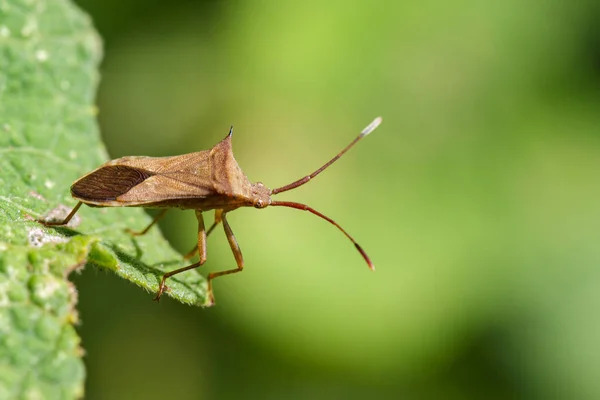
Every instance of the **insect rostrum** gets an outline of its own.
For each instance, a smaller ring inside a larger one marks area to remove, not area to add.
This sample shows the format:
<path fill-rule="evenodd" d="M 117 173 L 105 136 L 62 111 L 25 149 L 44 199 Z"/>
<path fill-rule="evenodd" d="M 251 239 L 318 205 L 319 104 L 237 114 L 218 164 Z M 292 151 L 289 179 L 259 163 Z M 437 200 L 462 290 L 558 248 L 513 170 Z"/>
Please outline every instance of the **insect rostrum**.
<path fill-rule="evenodd" d="M 155 300 L 159 300 L 164 291 L 169 289 L 164 283 L 171 276 L 200 266 L 206 262 L 206 238 L 219 223 L 223 223 L 224 230 L 237 264 L 236 268 L 208 274 L 208 305 L 214 304 L 212 280 L 220 276 L 240 272 L 243 268 L 243 257 L 227 218 L 228 213 L 240 207 L 264 208 L 268 206 L 282 206 L 307 211 L 324 219 L 337 227 L 351 240 L 370 268 L 375 268 L 365 252 L 351 236 L 336 222 L 307 205 L 294 202 L 273 200 L 271 196 L 299 187 L 318 175 L 344 154 L 363 137 L 369 134 L 383 121 L 379 116 L 370 124 L 345 148 L 327 163 L 313 173 L 282 187 L 271 190 L 259 182 L 251 183 L 239 167 L 232 153 L 233 126 L 226 137 L 211 149 L 177 156 L 162 157 L 129 156 L 110 161 L 74 182 L 71 188 L 71 195 L 79 202 L 67 217 L 61 221 L 37 220 L 47 226 L 67 225 L 83 203 L 92 207 L 130 207 L 163 208 L 147 228 L 139 232 L 130 232 L 135 235 L 144 234 L 164 215 L 168 208 L 194 209 L 198 222 L 198 240 L 194 248 L 185 258 L 191 258 L 198 250 L 199 262 L 164 274 L 160 282 Z M 202 213 L 215 209 L 215 218 L 211 227 L 206 231 Z"/>

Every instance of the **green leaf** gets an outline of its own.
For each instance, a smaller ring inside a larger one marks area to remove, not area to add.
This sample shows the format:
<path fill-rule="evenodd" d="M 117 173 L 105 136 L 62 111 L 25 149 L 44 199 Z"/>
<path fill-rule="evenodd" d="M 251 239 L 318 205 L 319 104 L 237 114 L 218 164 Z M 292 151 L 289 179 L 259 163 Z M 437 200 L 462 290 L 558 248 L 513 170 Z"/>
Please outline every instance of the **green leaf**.
<path fill-rule="evenodd" d="M 63 217 L 76 203 L 70 196 L 69 187 L 74 180 L 104 162 L 108 157 L 99 137 L 93 102 L 99 77 L 98 66 L 101 56 L 101 43 L 88 17 L 67 0 L 0 0 L 0 398 L 70 398 L 82 396 L 84 371 L 78 337 L 73 326 L 77 321 L 75 287 L 66 279 L 70 272 L 86 264 L 108 269 L 151 292 L 157 292 L 162 273 L 188 264 L 168 244 L 156 228 L 143 237 L 134 237 L 124 232 L 125 228 L 141 229 L 151 221 L 142 209 L 104 209 L 83 207 L 68 227 L 46 228 L 33 219 L 49 215 Z M 202 305 L 206 302 L 206 280 L 196 273 L 190 272 L 169 279 L 169 295 L 187 304 Z"/>

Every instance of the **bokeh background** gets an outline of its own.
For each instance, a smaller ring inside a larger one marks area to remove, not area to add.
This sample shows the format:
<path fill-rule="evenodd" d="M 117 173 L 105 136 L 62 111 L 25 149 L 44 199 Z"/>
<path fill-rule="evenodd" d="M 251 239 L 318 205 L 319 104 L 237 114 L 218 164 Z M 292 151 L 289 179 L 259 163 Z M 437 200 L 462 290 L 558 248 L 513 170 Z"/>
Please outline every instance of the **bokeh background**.
<path fill-rule="evenodd" d="M 377 115 L 384 116 L 384 124 L 326 172 L 309 184 L 280 198 L 308 203 L 342 224 L 369 253 L 378 269 L 372 274 L 347 239 L 331 225 L 309 214 L 285 208 L 238 210 L 228 218 L 245 255 L 245 272 L 214 281 L 217 305 L 211 309 L 189 308 L 166 298 L 157 305 L 151 295 L 116 277 L 90 268 L 74 278 L 80 291 L 81 331 L 87 355 L 87 399 L 216 398 L 406 398 L 415 399 L 600 398 L 600 4 L 597 0 L 551 1 L 321 1 L 77 0 L 92 17 L 106 44 L 98 101 L 102 134 L 111 155 L 173 155 L 210 148 L 235 124 L 234 155 L 250 179 L 277 188 L 310 172 L 334 155 Z M 160 226 L 175 248 L 185 253 L 195 241 L 196 223 L 192 212 L 172 211 Z M 207 271 L 227 269 L 235 264 L 221 228 L 209 239 Z"/>

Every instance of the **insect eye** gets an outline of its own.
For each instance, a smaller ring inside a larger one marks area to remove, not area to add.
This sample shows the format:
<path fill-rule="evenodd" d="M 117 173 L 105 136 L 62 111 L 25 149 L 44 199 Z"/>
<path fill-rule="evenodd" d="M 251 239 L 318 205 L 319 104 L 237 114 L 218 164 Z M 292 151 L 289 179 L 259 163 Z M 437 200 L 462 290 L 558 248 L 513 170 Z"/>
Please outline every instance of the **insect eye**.
<path fill-rule="evenodd" d="M 263 208 L 264 204 L 263 200 L 259 199 L 260 200 L 257 200 L 254 206 L 256 207 L 254 208 Z"/>

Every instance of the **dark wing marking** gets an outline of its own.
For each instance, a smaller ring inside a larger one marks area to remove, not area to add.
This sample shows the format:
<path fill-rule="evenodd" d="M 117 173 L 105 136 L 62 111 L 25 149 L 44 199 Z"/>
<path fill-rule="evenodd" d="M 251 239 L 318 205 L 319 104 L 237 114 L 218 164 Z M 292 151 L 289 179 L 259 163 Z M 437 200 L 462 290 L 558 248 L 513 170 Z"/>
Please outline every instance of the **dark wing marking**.
<path fill-rule="evenodd" d="M 100 168 L 87 175 L 75 182 L 71 188 L 72 195 L 78 199 L 92 201 L 108 201 L 115 200 L 120 196 L 126 193 L 153 175 L 152 172 L 142 169 L 120 165 L 109 165 Z"/>

